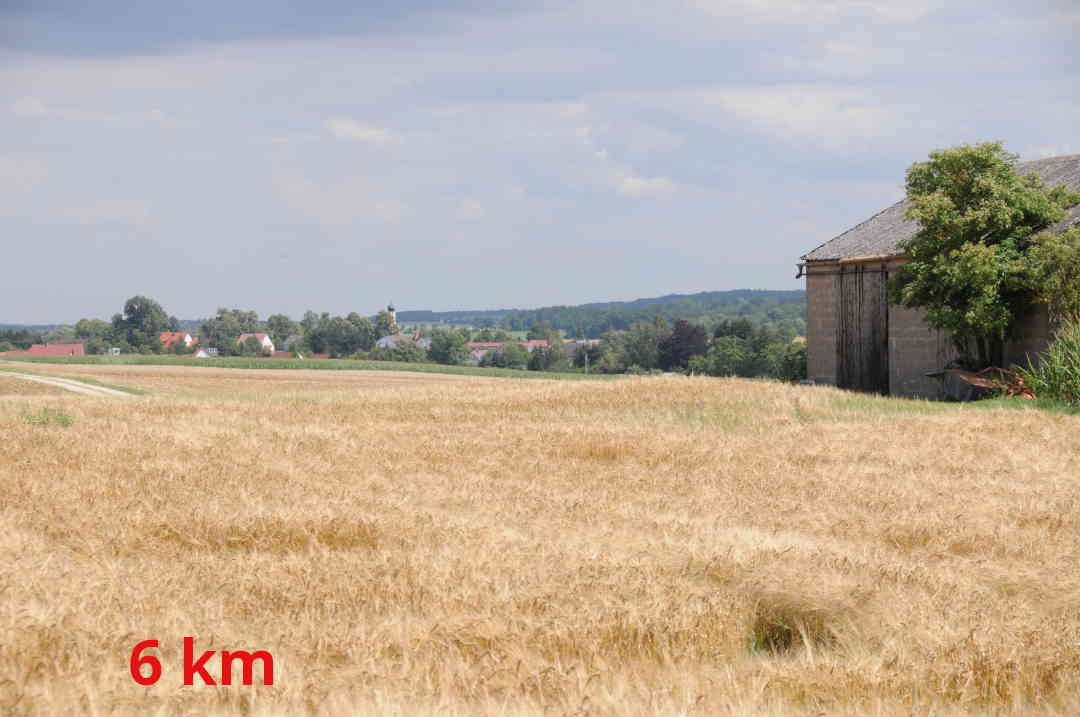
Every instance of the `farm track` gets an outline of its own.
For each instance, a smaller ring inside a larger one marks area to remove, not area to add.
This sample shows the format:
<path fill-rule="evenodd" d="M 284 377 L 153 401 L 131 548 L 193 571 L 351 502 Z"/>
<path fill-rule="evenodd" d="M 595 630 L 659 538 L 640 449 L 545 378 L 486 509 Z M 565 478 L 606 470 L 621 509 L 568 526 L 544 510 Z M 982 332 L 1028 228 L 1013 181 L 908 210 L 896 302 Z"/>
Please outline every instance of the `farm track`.
<path fill-rule="evenodd" d="M 5 371 L 3 375 L 50 385 L 66 390 L 84 395 L 102 397 L 100 396 L 131 398 L 134 394 L 102 386 L 96 386 L 69 379 L 41 376 Z"/>

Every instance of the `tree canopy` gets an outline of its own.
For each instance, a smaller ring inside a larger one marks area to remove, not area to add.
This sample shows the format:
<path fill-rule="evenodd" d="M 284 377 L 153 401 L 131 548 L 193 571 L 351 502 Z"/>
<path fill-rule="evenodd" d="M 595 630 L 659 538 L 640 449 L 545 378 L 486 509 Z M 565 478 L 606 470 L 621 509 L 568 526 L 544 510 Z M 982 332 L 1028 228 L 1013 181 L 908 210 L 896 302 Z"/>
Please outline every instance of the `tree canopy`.
<path fill-rule="evenodd" d="M 920 229 L 901 247 L 910 260 L 899 269 L 889 288 L 892 302 L 924 310 L 927 323 L 949 333 L 962 356 L 976 368 L 1002 363 L 1004 341 L 1011 335 L 1018 315 L 1040 296 L 1047 277 L 1041 274 L 1031 251 L 1036 233 L 1064 217 L 1065 209 L 1080 201 L 1080 197 L 1061 187 L 1046 187 L 1038 176 L 1016 172 L 1017 156 L 1006 151 L 1000 142 L 964 145 L 931 153 L 928 161 L 913 164 L 906 173 L 907 199 L 911 202 L 906 216 L 918 222 Z"/>

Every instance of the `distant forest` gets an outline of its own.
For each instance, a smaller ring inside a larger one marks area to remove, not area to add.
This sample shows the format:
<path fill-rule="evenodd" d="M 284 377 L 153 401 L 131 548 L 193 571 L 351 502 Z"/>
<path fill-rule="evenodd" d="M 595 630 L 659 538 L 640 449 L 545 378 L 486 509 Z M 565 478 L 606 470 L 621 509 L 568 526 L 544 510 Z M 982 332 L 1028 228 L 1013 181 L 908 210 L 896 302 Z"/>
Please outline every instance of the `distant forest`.
<path fill-rule="evenodd" d="M 711 330 L 725 321 L 745 319 L 760 327 L 767 327 L 791 336 L 804 336 L 806 324 L 806 305 L 805 292 L 801 290 L 734 290 L 707 292 L 686 295 L 678 294 L 620 302 L 593 303 L 574 306 L 557 306 L 526 310 L 514 309 L 475 311 L 399 311 L 397 315 L 400 323 L 469 325 L 479 328 L 496 328 L 511 331 L 524 331 L 535 325 L 544 325 L 563 332 L 567 337 L 598 338 L 609 330 L 623 331 L 636 323 L 650 321 L 658 317 L 673 322 L 680 319 L 700 324 Z"/>

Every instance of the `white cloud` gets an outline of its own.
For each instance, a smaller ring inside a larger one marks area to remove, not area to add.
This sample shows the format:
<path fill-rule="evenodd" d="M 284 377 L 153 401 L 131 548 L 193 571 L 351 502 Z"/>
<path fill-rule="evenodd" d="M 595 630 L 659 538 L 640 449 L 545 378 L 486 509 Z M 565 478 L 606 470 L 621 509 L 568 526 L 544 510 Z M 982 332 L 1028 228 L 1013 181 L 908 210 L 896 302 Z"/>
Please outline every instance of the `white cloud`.
<path fill-rule="evenodd" d="M 386 144 L 395 140 L 395 134 L 387 129 L 362 123 L 351 119 L 341 118 L 334 118 L 327 121 L 326 125 L 333 135 L 338 138 L 358 141 L 371 144 Z"/>
<path fill-rule="evenodd" d="M 615 185 L 618 192 L 625 195 L 639 198 L 646 197 L 668 197 L 675 192 L 676 186 L 674 182 L 666 177 L 645 178 L 627 174 Z"/>

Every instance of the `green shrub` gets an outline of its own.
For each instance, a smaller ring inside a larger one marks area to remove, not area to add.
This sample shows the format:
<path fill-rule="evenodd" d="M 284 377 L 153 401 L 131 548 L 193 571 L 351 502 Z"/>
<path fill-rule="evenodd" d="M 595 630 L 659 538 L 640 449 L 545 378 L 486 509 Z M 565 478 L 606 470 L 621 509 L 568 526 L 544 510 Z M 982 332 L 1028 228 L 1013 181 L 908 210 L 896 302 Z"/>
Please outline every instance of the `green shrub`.
<path fill-rule="evenodd" d="M 32 425 L 58 425 L 64 427 L 71 427 L 74 423 L 74 418 L 60 410 L 47 407 L 36 413 L 23 414 L 23 420 Z"/>
<path fill-rule="evenodd" d="M 1080 323 L 1073 322 L 1065 325 L 1057 333 L 1046 351 L 1040 355 L 1037 365 L 1029 361 L 1028 367 L 1018 369 L 1018 373 L 1029 385 L 1037 397 L 1059 401 L 1072 406 L 1080 406 Z"/>

